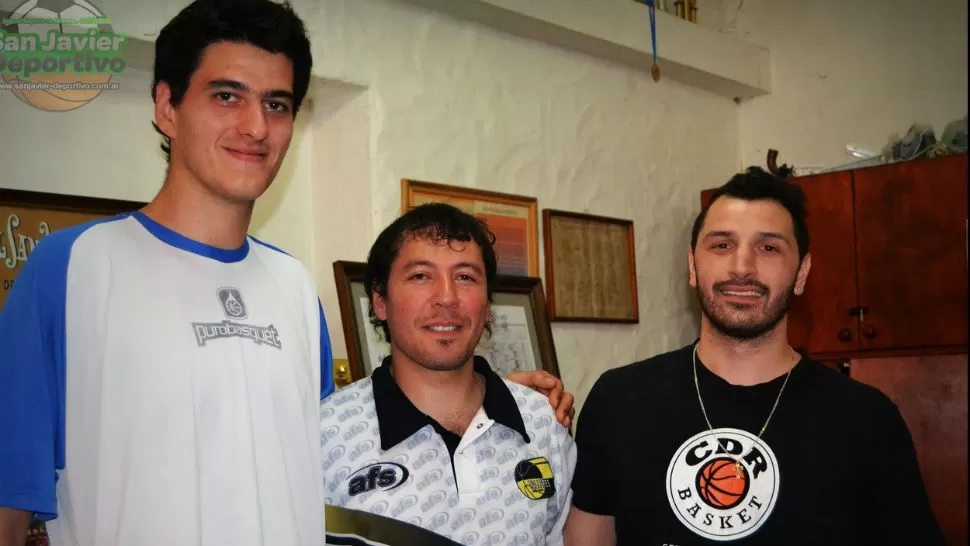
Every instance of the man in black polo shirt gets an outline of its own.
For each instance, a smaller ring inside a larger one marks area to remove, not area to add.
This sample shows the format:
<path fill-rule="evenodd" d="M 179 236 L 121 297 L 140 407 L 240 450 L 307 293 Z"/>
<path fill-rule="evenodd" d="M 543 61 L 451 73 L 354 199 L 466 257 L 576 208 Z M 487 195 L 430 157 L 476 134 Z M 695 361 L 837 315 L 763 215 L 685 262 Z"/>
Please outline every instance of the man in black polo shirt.
<path fill-rule="evenodd" d="M 689 253 L 689 284 L 695 288 L 703 311 L 699 340 L 683 348 L 604 373 L 593 386 L 577 424 L 578 459 L 572 508 L 566 528 L 567 546 L 629 545 L 640 546 L 723 544 L 742 545 L 935 545 L 943 543 L 940 529 L 929 506 L 910 434 L 894 403 L 876 389 L 853 380 L 798 353 L 789 345 L 786 334 L 789 299 L 803 291 L 811 263 L 801 188 L 753 167 L 722 186 L 695 221 Z"/>

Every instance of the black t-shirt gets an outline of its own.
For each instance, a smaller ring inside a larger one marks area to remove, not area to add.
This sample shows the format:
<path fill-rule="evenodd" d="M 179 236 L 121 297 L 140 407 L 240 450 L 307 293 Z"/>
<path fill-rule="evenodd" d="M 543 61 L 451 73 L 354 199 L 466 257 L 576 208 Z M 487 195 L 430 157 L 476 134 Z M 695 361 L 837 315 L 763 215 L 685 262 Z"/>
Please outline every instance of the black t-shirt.
<path fill-rule="evenodd" d="M 804 357 L 793 370 L 775 412 L 760 441 L 756 438 L 774 403 L 785 377 L 754 386 L 732 386 L 697 361 L 698 386 L 715 434 L 711 433 L 701 411 L 692 373 L 693 344 L 684 348 L 604 373 L 593 386 L 577 422 L 577 467 L 575 472 L 573 505 L 584 511 L 614 517 L 618 546 L 757 545 L 825 545 L 898 544 L 930 546 L 944 543 L 940 528 L 929 506 L 910 434 L 895 404 L 880 391 Z M 739 472 L 735 469 L 736 457 L 743 463 Z"/>

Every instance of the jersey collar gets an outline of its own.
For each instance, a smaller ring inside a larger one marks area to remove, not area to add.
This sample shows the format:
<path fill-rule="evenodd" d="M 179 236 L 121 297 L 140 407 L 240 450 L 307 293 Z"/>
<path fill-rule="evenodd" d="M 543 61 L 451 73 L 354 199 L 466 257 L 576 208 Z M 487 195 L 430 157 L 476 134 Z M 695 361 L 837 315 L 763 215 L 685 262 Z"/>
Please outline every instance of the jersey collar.
<path fill-rule="evenodd" d="M 145 214 L 141 211 L 135 211 L 131 214 L 140 224 L 159 240 L 173 247 L 224 263 L 233 263 L 241 261 L 248 255 L 249 244 L 247 236 L 240 248 L 230 249 L 222 249 L 199 242 L 189 238 L 159 223 Z"/>
<path fill-rule="evenodd" d="M 390 372 L 390 355 L 371 374 L 375 405 L 380 433 L 382 450 L 388 450 L 411 436 L 425 426 L 432 425 L 436 431 L 442 427 L 436 421 L 416 408 L 399 387 Z M 489 418 L 519 433 L 527 443 L 530 442 L 518 405 L 510 390 L 501 377 L 496 374 L 484 358 L 476 355 L 473 360 L 474 370 L 485 378 L 485 393 L 482 408 Z"/>

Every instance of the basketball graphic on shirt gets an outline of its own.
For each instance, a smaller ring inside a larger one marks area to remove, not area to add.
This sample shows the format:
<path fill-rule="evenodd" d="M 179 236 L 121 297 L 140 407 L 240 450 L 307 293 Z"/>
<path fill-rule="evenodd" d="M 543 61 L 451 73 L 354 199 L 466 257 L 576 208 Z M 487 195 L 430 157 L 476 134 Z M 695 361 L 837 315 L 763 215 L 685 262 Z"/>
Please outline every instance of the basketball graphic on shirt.
<path fill-rule="evenodd" d="M 697 489 L 702 499 L 711 507 L 729 509 L 738 505 L 746 492 L 748 486 L 747 471 L 742 465 L 739 472 L 735 470 L 736 461 L 729 458 L 723 457 L 710 460 L 702 466 L 697 475 Z"/>
<path fill-rule="evenodd" d="M 716 541 L 730 541 L 747 537 L 759 529 L 770 517 L 776 504 L 780 483 L 779 467 L 775 454 L 766 443 L 747 431 L 731 428 L 701 431 L 685 441 L 673 452 L 666 475 L 666 492 L 671 509 L 682 524 L 697 535 Z M 735 468 L 736 461 L 742 465 L 739 473 Z"/>

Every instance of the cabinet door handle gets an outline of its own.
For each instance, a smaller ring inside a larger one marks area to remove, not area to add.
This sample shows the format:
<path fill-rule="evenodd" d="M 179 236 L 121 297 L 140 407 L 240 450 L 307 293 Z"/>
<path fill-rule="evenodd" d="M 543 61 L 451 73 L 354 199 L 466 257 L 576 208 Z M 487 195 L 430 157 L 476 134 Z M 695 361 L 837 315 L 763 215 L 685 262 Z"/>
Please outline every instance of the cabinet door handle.
<path fill-rule="evenodd" d="M 838 339 L 842 342 L 848 342 L 852 341 L 852 334 L 851 330 L 847 328 L 844 328 L 839 331 L 838 335 Z"/>
<path fill-rule="evenodd" d="M 865 338 L 870 339 L 874 338 L 876 335 L 876 331 L 874 327 L 870 325 L 866 325 L 862 330 L 862 334 Z"/>
<path fill-rule="evenodd" d="M 859 318 L 860 322 L 864 321 L 865 314 L 869 311 L 867 306 L 859 306 L 850 308 L 848 312 L 849 316 L 855 317 Z"/>

